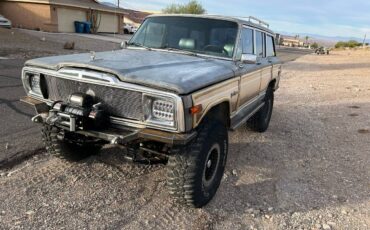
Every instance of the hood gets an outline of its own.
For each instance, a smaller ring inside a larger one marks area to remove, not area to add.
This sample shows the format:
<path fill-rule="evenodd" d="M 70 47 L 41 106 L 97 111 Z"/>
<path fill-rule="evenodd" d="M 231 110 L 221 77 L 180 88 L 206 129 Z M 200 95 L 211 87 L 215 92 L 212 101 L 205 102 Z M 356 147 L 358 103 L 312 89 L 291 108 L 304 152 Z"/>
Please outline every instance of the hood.
<path fill-rule="evenodd" d="M 90 53 L 40 58 L 27 61 L 25 66 L 32 66 L 56 70 L 56 71 L 64 67 L 69 67 L 84 68 L 111 73 L 115 75 L 122 81 L 174 92 L 178 94 L 188 94 L 212 84 L 234 77 L 234 70 L 236 67 L 233 61 L 221 60 L 217 59 L 192 56 L 171 52 L 142 50 L 140 49 L 125 49 L 121 50 L 96 53 L 93 61 Z"/>

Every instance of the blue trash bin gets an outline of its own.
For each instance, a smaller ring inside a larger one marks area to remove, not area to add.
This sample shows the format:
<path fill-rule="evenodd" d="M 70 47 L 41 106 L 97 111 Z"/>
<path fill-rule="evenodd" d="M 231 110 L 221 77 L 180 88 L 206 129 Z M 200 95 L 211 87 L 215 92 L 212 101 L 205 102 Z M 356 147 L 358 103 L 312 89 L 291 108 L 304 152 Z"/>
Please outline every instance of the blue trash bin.
<path fill-rule="evenodd" d="M 82 22 L 76 21 L 74 22 L 75 28 L 75 32 L 78 33 L 83 33 L 84 31 L 84 24 Z"/>
<path fill-rule="evenodd" d="M 84 33 L 91 33 L 91 29 L 92 23 L 90 22 L 83 22 L 84 26 Z"/>

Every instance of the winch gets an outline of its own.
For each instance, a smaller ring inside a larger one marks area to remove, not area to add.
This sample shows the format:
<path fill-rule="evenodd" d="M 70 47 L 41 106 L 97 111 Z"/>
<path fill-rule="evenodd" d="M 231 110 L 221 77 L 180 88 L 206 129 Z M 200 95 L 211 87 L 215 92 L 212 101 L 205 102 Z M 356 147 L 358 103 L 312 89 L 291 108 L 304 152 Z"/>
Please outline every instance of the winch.
<path fill-rule="evenodd" d="M 73 132 L 77 130 L 98 129 L 103 127 L 107 125 L 108 120 L 108 116 L 105 114 L 101 103 L 94 103 L 94 98 L 88 94 L 78 93 L 73 93 L 69 98 L 67 103 L 61 101 L 57 101 L 53 103 L 49 112 L 49 116 L 46 118 L 45 122 L 50 125 L 55 125 Z"/>

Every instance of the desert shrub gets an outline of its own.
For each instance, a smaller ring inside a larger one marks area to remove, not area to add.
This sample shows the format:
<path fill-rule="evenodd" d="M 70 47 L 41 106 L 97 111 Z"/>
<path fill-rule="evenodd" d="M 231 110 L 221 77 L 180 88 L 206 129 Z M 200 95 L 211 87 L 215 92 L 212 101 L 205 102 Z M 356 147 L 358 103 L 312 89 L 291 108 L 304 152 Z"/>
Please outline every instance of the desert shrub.
<path fill-rule="evenodd" d="M 316 49 L 320 46 L 317 44 L 319 43 L 315 42 L 311 45 L 311 48 Z"/>
<path fill-rule="evenodd" d="M 360 43 L 354 40 L 352 40 L 345 42 L 341 41 L 336 43 L 335 48 L 344 48 L 348 47 L 349 48 L 353 48 L 357 47 L 362 46 L 362 43 Z"/>
<path fill-rule="evenodd" d="M 207 12 L 199 2 L 195 0 L 192 0 L 186 4 L 171 4 L 162 10 L 163 13 L 173 14 L 204 14 Z"/>

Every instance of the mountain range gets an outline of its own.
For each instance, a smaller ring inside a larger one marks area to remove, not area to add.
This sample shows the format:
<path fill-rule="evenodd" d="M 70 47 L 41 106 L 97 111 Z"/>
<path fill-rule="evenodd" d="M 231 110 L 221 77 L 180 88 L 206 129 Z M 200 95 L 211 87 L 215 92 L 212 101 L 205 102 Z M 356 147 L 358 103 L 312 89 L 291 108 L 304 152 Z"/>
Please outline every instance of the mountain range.
<path fill-rule="evenodd" d="M 304 33 L 294 33 L 283 31 L 279 31 L 276 33 L 279 33 L 283 35 L 294 36 L 299 35 L 299 37 L 301 40 L 305 40 L 305 37 L 308 36 L 309 38 L 309 42 L 311 43 L 316 42 L 322 45 L 327 46 L 334 46 L 337 42 L 341 41 L 345 41 L 354 40 L 361 43 L 364 41 L 364 38 L 353 37 L 333 36 L 328 36 L 316 34 Z M 367 40 L 366 38 L 365 43 L 370 43 L 370 33 L 367 37 Z"/>

